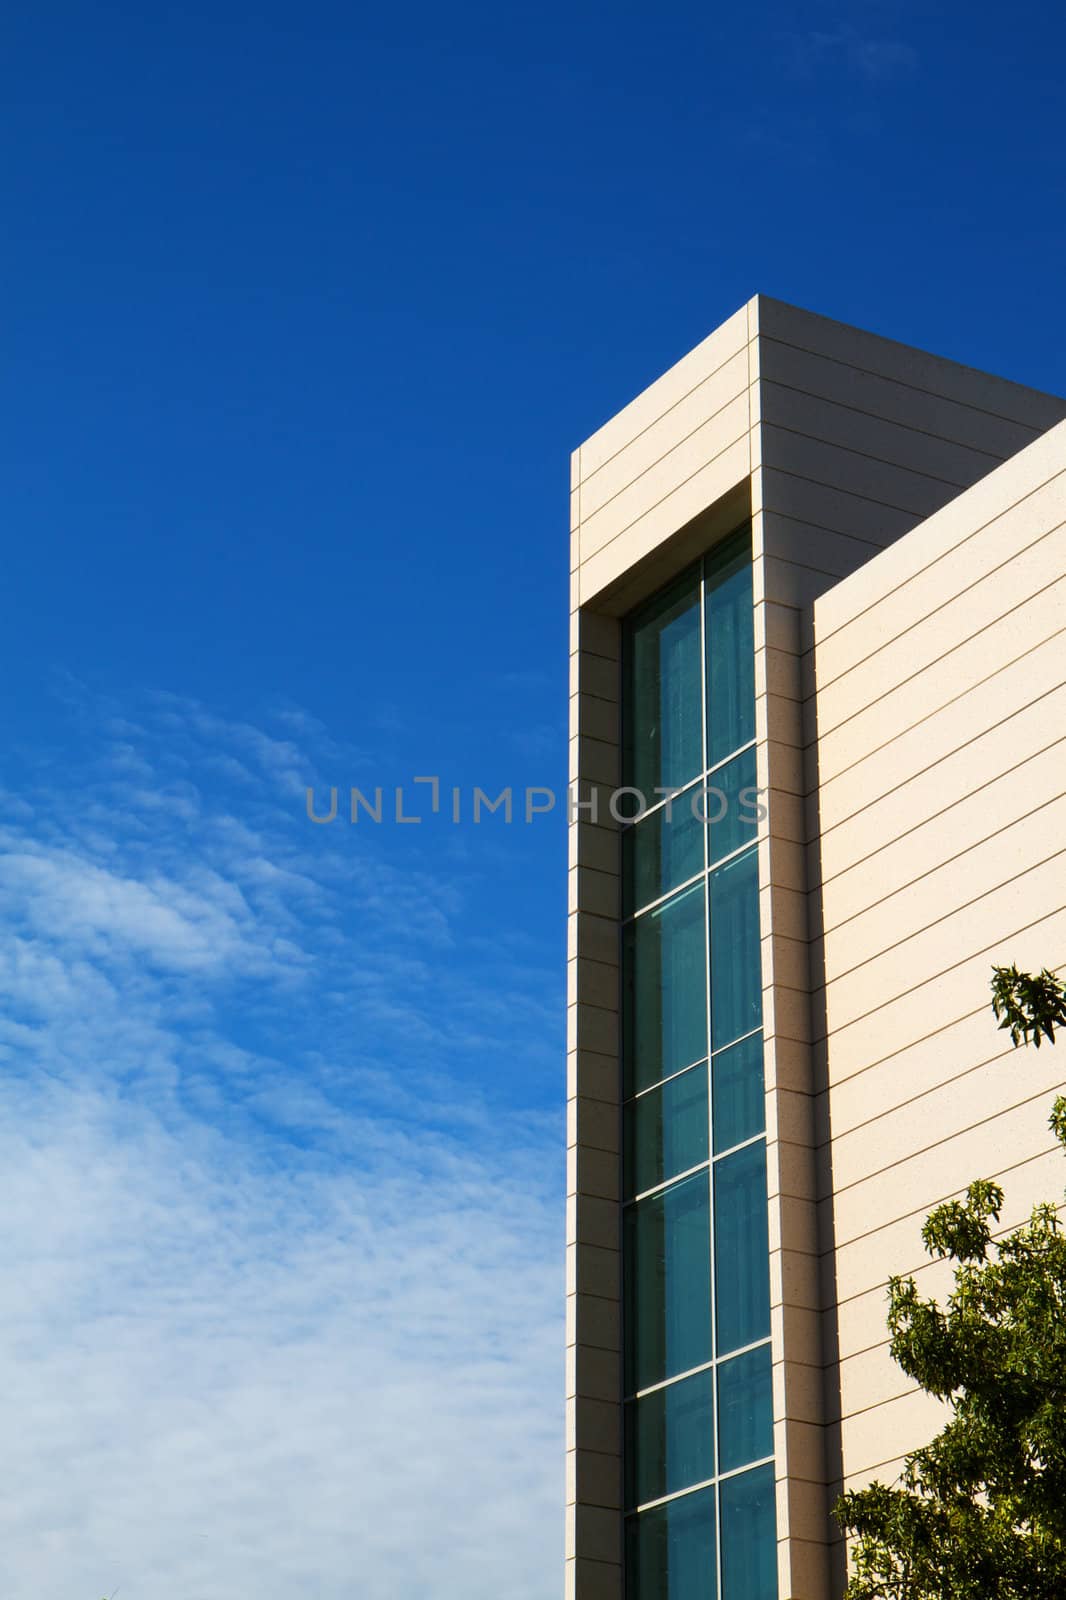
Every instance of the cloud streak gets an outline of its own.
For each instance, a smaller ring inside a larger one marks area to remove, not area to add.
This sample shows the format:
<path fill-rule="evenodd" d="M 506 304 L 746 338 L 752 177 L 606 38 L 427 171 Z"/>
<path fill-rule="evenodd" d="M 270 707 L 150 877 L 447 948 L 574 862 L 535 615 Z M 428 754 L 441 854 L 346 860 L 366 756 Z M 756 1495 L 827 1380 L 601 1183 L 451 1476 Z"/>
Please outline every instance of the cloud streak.
<path fill-rule="evenodd" d="M 6 1401 L 7 1490 L 0 1500 L 0 1594 L 91 1598 L 119 1587 L 125 1600 L 343 1599 L 544 1600 L 557 1589 L 560 1531 L 561 1237 L 558 1127 L 549 1106 L 501 1066 L 545 1071 L 554 1051 L 554 981 L 519 951 L 486 951 L 476 966 L 464 882 L 428 861 L 391 858 L 381 837 L 338 843 L 300 823 L 292 777 L 308 781 L 324 731 L 289 707 L 280 737 L 170 698 L 164 703 L 101 708 L 83 764 L 61 787 L 37 773 L 2 812 L 0 906 L 9 934 L 0 952 L 0 1160 L 3 1164 L 0 1377 Z"/>
<path fill-rule="evenodd" d="M 788 33 L 782 36 L 788 70 L 797 79 L 813 79 L 827 73 L 842 73 L 869 83 L 883 83 L 910 75 L 918 65 L 918 54 L 914 47 L 902 38 L 865 34 L 849 20 L 830 28 Z"/>

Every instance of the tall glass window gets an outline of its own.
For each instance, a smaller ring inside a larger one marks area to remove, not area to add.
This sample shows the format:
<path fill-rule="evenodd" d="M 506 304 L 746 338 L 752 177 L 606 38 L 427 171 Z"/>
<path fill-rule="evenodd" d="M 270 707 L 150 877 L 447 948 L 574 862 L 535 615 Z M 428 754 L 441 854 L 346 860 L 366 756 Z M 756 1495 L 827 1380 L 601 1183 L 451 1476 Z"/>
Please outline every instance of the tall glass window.
<path fill-rule="evenodd" d="M 760 815 L 755 775 L 752 593 L 749 531 L 742 529 L 627 619 L 624 631 L 623 782 L 636 791 L 623 839 L 624 1314 L 626 1557 L 626 1600 L 777 1600 L 758 872 L 755 842 Z"/>
<path fill-rule="evenodd" d="M 626 663 L 625 696 L 631 711 L 623 730 L 624 756 L 628 783 L 651 796 L 658 786 L 681 786 L 699 775 L 702 765 L 700 722 L 701 684 L 701 590 L 699 570 L 693 568 L 645 606 L 632 618 Z"/>

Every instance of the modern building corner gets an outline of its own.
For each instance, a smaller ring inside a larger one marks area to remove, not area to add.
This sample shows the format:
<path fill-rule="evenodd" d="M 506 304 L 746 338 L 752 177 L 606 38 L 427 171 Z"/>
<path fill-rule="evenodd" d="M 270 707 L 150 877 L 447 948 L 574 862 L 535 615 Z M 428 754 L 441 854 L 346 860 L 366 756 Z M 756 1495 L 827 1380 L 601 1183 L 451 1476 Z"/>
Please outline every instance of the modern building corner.
<path fill-rule="evenodd" d="M 758 295 L 587 440 L 572 456 L 567 1228 L 566 1597 L 575 1600 L 839 1600 L 845 1553 L 829 1511 L 842 1486 L 895 1477 L 902 1457 L 937 1427 L 937 1408 L 905 1381 L 888 1357 L 884 1286 L 889 1273 L 913 1273 L 930 1293 L 947 1281 L 921 1250 L 924 1214 L 980 1175 L 1006 1188 L 1005 1229 L 1062 1186 L 1046 1112 L 1057 1066 L 1050 1050 L 1019 1067 L 986 1002 L 992 964 L 1061 968 L 1066 959 L 1066 402 Z"/>

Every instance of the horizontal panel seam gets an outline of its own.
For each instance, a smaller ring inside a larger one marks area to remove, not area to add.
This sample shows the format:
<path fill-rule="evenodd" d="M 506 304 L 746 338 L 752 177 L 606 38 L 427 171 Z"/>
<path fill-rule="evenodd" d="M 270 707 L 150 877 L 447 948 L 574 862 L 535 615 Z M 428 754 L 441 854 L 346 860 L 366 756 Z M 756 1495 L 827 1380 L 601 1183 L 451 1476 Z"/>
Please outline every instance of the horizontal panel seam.
<path fill-rule="evenodd" d="M 908 735 L 942 712 L 990 682 L 1050 642 L 1066 633 L 1066 627 L 1060 627 L 1028 646 L 1014 657 L 997 663 L 994 669 L 981 678 L 977 679 L 914 721 L 909 723 L 899 732 L 890 736 L 843 767 L 837 770 L 819 786 L 819 793 L 862 764 Z M 1062 579 L 1057 577 L 1047 588 L 1054 588 Z M 821 739 L 815 743 L 821 749 Z M 947 651 L 948 656 L 954 651 Z"/>
<path fill-rule="evenodd" d="M 901 1169 L 943 1147 L 954 1143 L 1012 1113 L 1045 1100 L 1047 1090 L 1042 1090 L 950 1133 L 921 1147 L 885 1163 L 882 1167 L 866 1170 L 861 1177 L 846 1183 L 834 1183 L 832 1195 L 824 1197 L 816 1203 L 823 1208 L 829 1199 L 835 1200 L 890 1172 Z M 854 1238 L 835 1244 L 837 1253 L 846 1245 L 856 1243 Z M 1045 1153 L 1057 1147 L 1052 1143 Z M 941 1201 L 930 1203 L 930 1209 Z"/>
<path fill-rule="evenodd" d="M 1032 700 L 1013 708 L 996 723 L 982 728 L 968 739 L 950 749 L 943 751 L 933 760 L 907 777 L 903 783 L 909 783 L 941 764 L 946 760 L 1002 726 L 1016 716 L 1027 710 L 1063 687 L 1064 680 L 1037 695 Z M 904 784 L 896 783 L 890 789 L 878 794 L 863 806 L 830 824 L 828 828 L 823 827 L 818 830 L 818 834 L 807 842 L 815 842 L 815 837 L 824 838 L 836 828 L 852 820 L 863 812 L 899 790 Z M 816 789 L 810 791 L 810 795 L 819 795 L 840 777 L 852 771 L 877 752 L 872 751 L 829 779 L 818 785 Z M 1041 649 L 1066 630 L 1060 631 L 1039 642 L 1009 664 L 1014 666 L 1029 655 Z M 963 696 L 959 695 L 934 711 L 931 715 L 937 715 Z M 893 739 L 888 741 L 877 749 L 883 749 L 896 742 L 903 735 L 898 735 Z M 971 693 L 988 679 L 970 686 L 964 693 Z M 817 741 L 805 745 L 804 750 L 817 750 Z M 924 718 L 913 724 L 907 731 L 920 726 L 928 719 Z M 997 671 L 989 676 L 994 677 L 1004 668 L 997 668 Z"/>
<path fill-rule="evenodd" d="M 1003 561 L 926 612 L 918 619 L 896 633 L 882 645 L 825 683 L 818 683 L 814 693 L 806 698 L 815 700 L 886 650 L 968 595 L 1006 568 L 1014 566 L 1019 559 L 1066 527 L 1066 522 L 1059 522 Z M 822 739 L 846 725 L 848 721 L 950 655 L 975 638 L 1061 582 L 1063 574 L 1058 571 L 1051 580 L 1028 594 L 980 628 L 968 634 L 920 668 L 897 681 L 881 695 L 819 735 Z M 902 592 L 906 583 L 891 592 L 892 596 Z"/>
<path fill-rule="evenodd" d="M 785 701 L 792 705 L 803 707 L 808 702 L 801 689 L 800 694 L 792 695 L 778 688 L 772 688 L 766 687 L 756 697 L 756 704 L 760 699 L 765 700 L 775 699 Z M 754 654 L 765 654 L 770 650 L 774 650 L 777 654 L 785 656 L 791 660 L 799 659 L 786 651 L 782 651 L 778 647 L 764 646 Z M 806 748 L 793 746 L 789 748 Z"/>
<path fill-rule="evenodd" d="M 969 527 L 947 548 L 926 560 L 923 565 L 911 572 L 893 588 L 898 588 L 934 567 L 941 561 L 955 552 L 970 539 L 975 537 L 1040 493 L 1052 483 L 1064 475 L 1063 467 L 1057 466 L 1048 477 L 1004 506 L 1000 506 L 975 527 Z M 836 627 L 820 636 L 819 643 L 825 643 L 845 628 L 857 623 L 865 614 L 881 603 L 882 595 L 859 611 L 854 613 Z M 924 520 L 930 520 L 934 516 L 947 511 L 948 506 L 944 506 Z"/>
<path fill-rule="evenodd" d="M 699 379 L 696 383 L 665 410 L 656 414 L 655 418 L 620 446 L 586 477 L 580 477 L 578 486 L 582 487 L 619 456 L 629 448 L 672 412 L 692 397 L 704 384 L 708 383 L 742 354 L 749 350 L 751 341 L 747 339 L 738 345 L 720 365 Z M 746 390 L 752 387 L 750 376 L 738 392 L 738 396 Z M 648 390 L 646 389 L 626 404 L 634 404 Z M 607 429 L 617 417 L 617 413 L 602 426 Z M 580 448 L 586 448 L 595 434 Z M 660 376 L 666 377 L 668 373 Z"/>
<path fill-rule="evenodd" d="M 917 1383 L 913 1382 L 908 1387 L 895 1394 L 873 1402 L 856 1410 L 846 1412 L 842 1414 L 840 1421 L 850 1421 L 856 1418 L 867 1415 L 887 1405 L 893 1404 L 900 1399 L 916 1394 L 927 1394 Z M 934 1400 L 940 1398 L 933 1396 Z"/>
<path fill-rule="evenodd" d="M 748 387 L 746 382 L 725 402 L 679 439 L 674 441 L 663 453 L 647 466 L 643 468 L 605 500 L 591 510 L 582 519 L 582 526 L 606 509 L 618 498 L 652 472 L 704 428 L 746 395 Z"/>
<path fill-rule="evenodd" d="M 884 543 L 874 539 L 869 539 L 796 516 L 792 513 L 764 504 L 762 513 L 786 520 L 793 527 L 828 535 L 834 539 L 859 547 L 867 553 L 865 560 L 872 559 L 875 555 L 888 548 L 894 539 Z M 772 560 L 791 559 L 772 547 L 767 547 L 764 536 L 763 549 L 757 559 Z M 782 468 L 770 468 L 769 470 L 785 474 Z M 868 497 L 851 494 L 851 498 L 864 499 Z M 787 473 L 792 477 L 799 477 L 794 473 Z M 801 608 L 791 607 L 797 611 Z"/>
<path fill-rule="evenodd" d="M 909 1222 L 953 1197 L 947 1195 L 857 1236 L 846 1245 L 822 1252 L 822 1260 L 829 1261 L 835 1258 L 840 1248 L 847 1248 L 901 1223 Z M 836 1312 L 876 1293 L 885 1293 L 887 1289 L 887 1278 L 842 1299 L 830 1302 L 821 1314 L 837 1322 Z M 832 1370 L 841 1366 L 846 1362 L 887 1346 L 890 1337 L 886 1332 L 885 1336 L 870 1344 L 837 1356 L 836 1360 L 824 1363 L 823 1370 Z M 996 1174 L 996 1178 L 1005 1178 L 1038 1160 L 1042 1160 L 1057 1149 L 1056 1144 Z M 899 1276 L 916 1277 L 943 1264 L 941 1260 L 927 1256 Z M 994 1231 L 992 1237 L 994 1241 L 1003 1240 L 1016 1231 L 1017 1224 L 1004 1224 Z M 1062 1203 L 1056 1209 L 1063 1210 Z"/>
<path fill-rule="evenodd" d="M 919 982 L 906 989 L 895 994 L 859 1015 L 833 1027 L 831 1036 L 837 1038 L 848 1029 L 908 997 L 982 956 L 990 954 L 996 947 L 1020 936 L 1066 909 L 1058 906 L 1027 923 L 1003 935 L 990 944 L 969 952 L 958 960 L 932 974 L 924 975 Z M 826 993 L 828 985 L 822 984 L 812 993 L 819 998 Z M 818 1035 L 812 1043 L 818 1043 L 829 1035 Z"/>
<path fill-rule="evenodd" d="M 889 548 L 916 526 L 914 512 L 853 489 L 811 478 L 793 469 L 763 463 L 761 470 L 764 475 L 764 496 L 762 511 L 788 520 L 801 526 L 823 531 L 850 542 L 865 544 L 878 553 Z M 892 535 L 884 543 L 879 539 L 862 537 L 822 521 L 814 522 L 799 516 L 787 505 L 778 505 L 765 497 L 767 488 L 765 474 L 782 479 L 786 478 L 830 490 L 844 498 L 896 512 L 909 519 L 909 526 Z"/>
<path fill-rule="evenodd" d="M 912 383 L 874 368 L 862 366 L 827 353 L 783 338 L 775 334 L 759 334 L 760 339 L 830 362 L 840 367 L 892 382 L 918 393 L 946 400 L 972 411 L 1027 428 L 1038 437 L 1048 429 L 1023 421 L 1019 417 L 991 410 L 960 399 L 943 391 Z M 929 352 L 917 351 L 915 347 L 900 344 L 892 339 L 884 342 L 897 347 L 911 357 L 916 353 L 927 356 Z M 1061 397 L 1041 391 L 1024 391 L 1024 386 L 1009 384 L 1013 388 L 1022 388 L 1024 392 L 1034 394 L 1045 400 L 1060 401 Z M 1005 383 L 1010 380 L 995 379 L 995 375 L 979 372 L 981 379 Z M 957 369 L 957 363 L 950 362 L 950 366 Z M 1066 401 L 1063 401 L 1064 415 L 1066 415 Z M 977 369 L 962 368 L 968 372 Z"/>
<path fill-rule="evenodd" d="M 850 414 L 865 417 L 872 421 L 902 430 L 913 435 L 966 450 L 973 455 L 985 457 L 994 464 L 1001 464 L 1018 451 L 1016 449 L 1005 455 L 943 433 L 935 432 L 865 408 L 816 390 L 785 382 L 778 378 L 760 377 L 761 384 L 823 403 Z M 1033 439 L 1039 436 L 1037 430 L 1029 428 Z"/>
<path fill-rule="evenodd" d="M 844 1423 L 866 1416 L 884 1406 L 889 1405 L 912 1394 L 924 1392 L 912 1381 L 906 1388 L 902 1388 L 889 1395 L 857 1408 L 844 1410 L 842 1406 L 837 1422 Z"/>
<path fill-rule="evenodd" d="M 836 1081 L 839 1084 L 852 1082 L 866 1072 L 883 1065 L 909 1050 L 927 1042 L 931 1039 L 979 1016 L 985 1015 L 990 1008 L 990 1001 L 953 1018 L 948 1023 L 942 1024 L 916 1039 L 910 1040 L 893 1051 Z M 834 1085 L 830 1084 L 830 1093 Z M 1051 969 L 1057 970 L 1057 965 Z"/>
<path fill-rule="evenodd" d="M 838 1258 L 843 1250 L 853 1247 L 889 1228 L 923 1217 L 939 1206 L 965 1192 L 969 1183 L 961 1185 L 937 1198 L 930 1199 L 910 1211 L 849 1238 L 836 1241 L 832 1250 L 822 1252 L 822 1259 Z M 991 1182 L 1006 1179 L 1023 1168 L 1056 1153 L 1061 1148 L 1056 1142 L 1052 1142 L 1031 1155 L 1007 1168 L 1000 1168 L 991 1174 Z M 886 1280 L 883 1284 L 871 1286 L 841 1300 L 834 1301 L 827 1309 L 832 1310 L 834 1306 L 838 1308 L 886 1286 Z M 931 1258 L 916 1263 L 906 1275 L 914 1275 L 920 1270 L 941 1264 L 937 1258 Z M 993 1237 L 1001 1238 L 1014 1231 L 1013 1227 L 1006 1227 Z M 828 1201 L 845 1190 L 839 1190 L 819 1202 L 820 1207 L 824 1207 Z M 997 1117 L 991 1117 L 986 1121 L 995 1121 Z M 1039 1100 L 1040 1095 L 1031 1097 Z M 940 1143 L 952 1142 L 946 1139 Z M 1063 1209 L 1058 1203 L 1056 1209 Z"/>
<path fill-rule="evenodd" d="M 892 1482 L 894 1484 L 899 1481 L 905 1460 L 905 1456 L 896 1456 L 864 1468 L 859 1468 L 849 1473 L 845 1479 L 841 1480 L 841 1486 L 856 1479 L 868 1477 L 872 1474 L 880 1472 L 884 1467 L 894 1465 L 898 1462 L 900 1466 L 900 1472 Z"/>
<path fill-rule="evenodd" d="M 616 667 L 620 667 L 620 656 L 606 656 L 585 646 L 579 646 L 570 651 L 571 662 L 574 657 L 587 655 Z M 571 613 L 571 617 L 580 616 L 585 608 L 577 606 Z M 589 615 L 601 615 L 603 614 L 590 611 Z M 575 572 L 579 569 L 575 568 L 571 570 Z"/>
<path fill-rule="evenodd" d="M 1042 596 L 1066 584 L 1066 576 L 1059 574 L 1050 582 L 1001 613 L 988 624 L 954 644 L 940 655 L 859 708 L 832 728 L 804 746 L 805 751 L 814 747 L 821 753 L 829 740 L 855 720 L 887 700 L 899 690 L 914 685 L 930 671 L 991 630 L 1027 607 Z M 908 722 L 900 730 L 831 774 L 820 787 L 825 787 L 902 738 L 940 712 L 1008 670 L 1021 660 L 1066 631 L 1065 627 L 1058 627 L 1036 640 L 1018 655 L 1000 660 L 992 671 L 932 708 L 916 721 Z M 810 696 L 803 704 L 810 704 Z"/>
<path fill-rule="evenodd" d="M 832 1373 L 837 1372 L 849 1361 L 856 1360 L 887 1349 L 890 1343 L 890 1336 L 886 1332 L 886 1336 L 872 1344 L 839 1356 L 835 1359 L 824 1363 L 820 1370 L 824 1373 Z M 876 1286 L 883 1290 L 887 1288 L 886 1283 Z M 829 1307 L 826 1314 L 831 1317 L 833 1308 Z M 869 1293 L 874 1291 L 864 1291 Z"/>
<path fill-rule="evenodd" d="M 814 566 L 809 563 L 801 561 L 792 556 L 785 557 L 781 556 L 769 555 L 762 558 L 768 562 L 773 562 L 779 566 L 794 567 L 806 572 L 810 572 L 831 579 L 833 584 L 840 582 L 845 576 L 850 576 L 850 572 L 846 574 L 835 573 L 827 569 Z M 787 601 L 782 601 L 775 596 L 771 599 L 770 603 L 792 605 Z M 791 607 L 801 612 L 805 607 Z"/>
<path fill-rule="evenodd" d="M 907 466 L 899 462 L 832 441 L 825 440 L 802 429 L 775 422 L 761 422 L 763 430 L 770 428 L 858 459 L 888 466 L 892 469 L 954 490 L 960 494 L 973 485 L 942 477 L 936 474 Z M 774 466 L 772 459 L 767 460 L 764 455 L 764 465 Z M 990 465 L 989 471 L 994 470 L 994 465 Z"/>
<path fill-rule="evenodd" d="M 681 480 L 656 502 L 639 513 L 636 517 L 581 560 L 578 571 L 602 554 L 627 533 L 660 507 L 674 494 L 683 488 L 715 462 L 719 460 L 745 438 L 750 438 L 750 431 L 746 426 L 742 432 L 685 478 Z"/>
<path fill-rule="evenodd" d="M 597 1143 L 587 1134 L 583 1137 L 577 1137 L 575 1129 L 575 1137 L 573 1143 L 567 1145 L 568 1149 L 595 1151 L 615 1157 L 619 1155 L 618 1146 L 608 1147 Z M 579 1099 L 610 1111 L 615 1114 L 614 1120 L 617 1123 L 620 1104 L 619 1100 L 596 1100 L 589 1096 L 571 1096 L 567 1103 L 568 1107 Z M 607 1200 L 612 1197 L 591 1195 L 587 1191 L 573 1190 L 574 1195 L 583 1193 L 589 1198 L 599 1198 Z"/>
<path fill-rule="evenodd" d="M 885 946 L 851 967 L 838 971 L 820 987 L 828 988 L 857 972 L 871 963 L 893 953 L 912 939 L 917 938 L 963 911 L 978 904 L 984 899 L 1053 861 L 1064 853 L 1061 846 L 1051 854 L 1026 866 L 1020 871 L 1013 872 L 980 892 L 971 899 L 953 907 L 931 921 L 911 930 L 891 944 Z"/>
<path fill-rule="evenodd" d="M 612 699 L 597 694 L 593 691 L 579 686 L 569 694 L 569 700 L 580 699 L 594 700 L 601 705 L 612 707 L 617 712 L 621 701 Z"/>
<path fill-rule="evenodd" d="M 1013 1047 L 1006 1047 L 1000 1053 L 986 1058 L 930 1085 L 918 1093 L 893 1103 L 887 1109 L 848 1127 L 835 1132 L 827 1139 L 820 1141 L 816 1148 L 819 1153 L 841 1148 L 843 1141 L 855 1134 L 868 1129 L 878 1122 L 916 1104 L 923 1099 L 960 1082 L 965 1078 L 1013 1055 Z M 824 1089 L 818 1092 L 820 1096 L 832 1097 L 832 1090 Z"/>
<path fill-rule="evenodd" d="M 1002 771 L 975 788 L 967 790 L 964 795 L 943 807 L 938 811 L 924 817 L 903 832 L 880 844 L 872 851 L 850 863 L 826 879 L 818 879 L 812 886 L 811 893 L 817 893 L 847 874 L 872 859 L 884 850 L 894 847 L 919 829 L 939 820 L 948 814 L 954 807 L 979 794 L 992 785 L 1009 777 L 1062 743 L 1066 741 L 1066 735 L 1055 739 L 1035 752 Z M 1021 710 L 1027 710 L 1049 696 L 1058 692 L 1065 685 L 1058 685 L 1054 688 L 1049 690 Z M 862 812 L 856 812 L 842 822 L 833 825 L 834 828 L 843 825 Z M 994 730 L 985 730 L 974 738 L 979 738 Z M 1011 716 L 1020 714 L 1011 712 Z M 1001 727 L 1002 723 L 993 726 Z M 887 794 L 879 798 L 887 798 Z M 1010 721 L 1010 717 L 1003 720 Z M 820 834 L 819 838 L 826 836 Z M 965 749 L 966 745 L 959 748 Z M 931 770 L 927 768 L 923 772 Z"/>
<path fill-rule="evenodd" d="M 1064 789 L 1021 815 L 1012 818 L 1000 827 L 994 829 L 951 855 L 938 860 L 935 865 L 898 885 L 892 892 L 869 902 L 839 921 L 830 925 L 824 925 L 820 934 L 809 940 L 810 944 L 820 942 L 831 934 L 838 932 L 856 919 L 869 913 L 882 905 L 886 905 L 898 895 L 950 865 L 983 846 L 993 839 L 1001 837 L 1022 824 L 1028 822 L 1049 806 L 1056 804 L 1066 796 L 1066 783 Z M 952 806 L 945 808 L 945 812 L 966 801 L 973 794 L 979 793 L 980 790 L 971 791 L 960 801 L 953 802 Z M 1028 763 L 1022 762 L 1018 766 L 990 781 L 995 782 L 1019 769 Z M 823 890 L 828 885 L 844 874 L 838 874 L 832 879 L 828 880 L 819 887 Z M 916 826 L 924 826 L 927 822 L 935 819 L 926 819 Z M 1063 743 L 1062 738 L 1054 743 Z M 889 848 L 891 846 L 883 846 L 879 849 Z M 943 812 L 935 814 L 941 817 Z M 1054 744 L 1046 748 L 1054 748 Z M 898 839 L 891 842 L 897 843 Z M 855 870 L 851 868 L 844 870 Z"/>

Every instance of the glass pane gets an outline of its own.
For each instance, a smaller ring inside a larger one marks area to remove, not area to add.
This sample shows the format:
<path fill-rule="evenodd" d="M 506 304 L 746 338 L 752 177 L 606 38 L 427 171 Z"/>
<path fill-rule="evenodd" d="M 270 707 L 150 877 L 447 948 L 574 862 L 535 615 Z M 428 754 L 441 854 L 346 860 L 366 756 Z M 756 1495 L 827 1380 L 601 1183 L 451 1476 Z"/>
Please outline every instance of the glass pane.
<path fill-rule="evenodd" d="M 626 1506 L 643 1504 L 714 1477 L 714 1377 L 712 1368 L 626 1405 Z"/>
<path fill-rule="evenodd" d="M 722 1600 L 778 1600 L 774 1470 L 768 1465 L 723 1481 L 720 1487 L 722 1530 Z"/>
<path fill-rule="evenodd" d="M 715 1199 L 715 1269 L 718 1354 L 723 1354 L 768 1336 L 770 1326 L 766 1162 L 765 1143 L 760 1141 L 720 1160 L 714 1167 Z"/>
<path fill-rule="evenodd" d="M 702 1064 L 627 1104 L 624 1114 L 626 1195 L 640 1193 L 707 1160 L 708 1142 L 707 1065 Z"/>
<path fill-rule="evenodd" d="M 707 642 L 708 765 L 712 766 L 754 738 L 754 661 L 752 580 L 749 534 L 747 530 L 731 539 L 707 560 L 705 607 Z"/>
<path fill-rule="evenodd" d="M 623 738 L 624 784 L 639 789 L 651 805 L 659 798 L 655 793 L 656 785 L 679 787 L 694 779 L 702 769 L 702 731 L 699 572 L 694 568 L 629 619 L 625 632 L 626 693 Z"/>
<path fill-rule="evenodd" d="M 758 886 L 758 852 L 754 848 L 710 874 L 711 986 L 712 1050 L 716 1050 L 759 1027 L 762 1019 L 762 984 Z"/>
<path fill-rule="evenodd" d="M 770 1346 L 766 1345 L 722 1363 L 718 1368 L 719 1471 L 726 1472 L 773 1454 L 772 1376 Z"/>
<path fill-rule="evenodd" d="M 705 887 L 702 881 L 653 911 L 647 913 L 625 928 L 623 946 L 624 962 L 623 1019 L 626 1095 L 635 1093 L 707 1056 L 706 984 Z"/>
<path fill-rule="evenodd" d="M 716 1153 L 740 1143 L 763 1131 L 765 1126 L 765 1108 L 763 1062 L 763 1038 L 760 1031 L 718 1053 L 712 1063 L 714 1148 Z"/>
<path fill-rule="evenodd" d="M 628 1519 L 626 1530 L 626 1600 L 715 1600 L 717 1589 L 714 1489 L 704 1489 Z"/>
<path fill-rule="evenodd" d="M 713 863 L 755 838 L 758 827 L 758 805 L 755 750 L 754 746 L 727 763 L 709 776 L 705 784 L 706 800 L 702 803 L 710 828 L 709 860 Z"/>
<path fill-rule="evenodd" d="M 662 1193 L 629 1206 L 625 1212 L 624 1247 L 626 1390 L 631 1393 L 703 1364 L 711 1357 L 711 1308 L 708 1173 L 694 1175 Z"/>
<path fill-rule="evenodd" d="M 693 811 L 692 796 L 700 796 L 700 788 L 696 786 L 626 830 L 622 835 L 624 872 L 624 915 L 654 901 L 705 869 L 702 818 Z"/>

